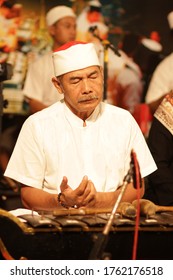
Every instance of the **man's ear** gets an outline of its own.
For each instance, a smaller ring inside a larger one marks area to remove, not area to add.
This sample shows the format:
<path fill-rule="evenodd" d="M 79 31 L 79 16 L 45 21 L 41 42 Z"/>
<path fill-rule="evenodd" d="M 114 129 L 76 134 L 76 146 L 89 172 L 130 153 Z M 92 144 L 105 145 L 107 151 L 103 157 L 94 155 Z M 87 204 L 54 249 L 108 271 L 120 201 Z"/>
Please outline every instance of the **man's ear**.
<path fill-rule="evenodd" d="M 52 82 L 56 88 L 57 88 L 58 92 L 63 94 L 63 91 L 59 81 L 60 80 L 55 77 L 53 77 L 52 80 Z"/>

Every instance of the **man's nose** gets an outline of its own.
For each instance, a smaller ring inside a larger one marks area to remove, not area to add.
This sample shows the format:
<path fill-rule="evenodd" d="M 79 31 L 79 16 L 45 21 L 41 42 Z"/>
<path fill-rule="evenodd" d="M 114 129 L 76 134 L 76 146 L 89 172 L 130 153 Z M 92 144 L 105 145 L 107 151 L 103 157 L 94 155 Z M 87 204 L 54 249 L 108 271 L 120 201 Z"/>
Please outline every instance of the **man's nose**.
<path fill-rule="evenodd" d="M 82 84 L 83 88 L 82 87 L 83 93 L 90 93 L 91 91 L 91 89 L 90 84 L 88 80 L 83 80 Z"/>

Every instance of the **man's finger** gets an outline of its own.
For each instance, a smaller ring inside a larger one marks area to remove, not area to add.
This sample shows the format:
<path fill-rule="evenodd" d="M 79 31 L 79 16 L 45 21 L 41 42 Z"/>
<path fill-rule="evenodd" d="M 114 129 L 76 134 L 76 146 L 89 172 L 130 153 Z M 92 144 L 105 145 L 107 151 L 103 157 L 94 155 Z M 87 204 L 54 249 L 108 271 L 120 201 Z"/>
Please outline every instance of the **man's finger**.
<path fill-rule="evenodd" d="M 84 193 L 88 183 L 88 177 L 85 175 L 82 180 L 80 184 L 76 189 L 75 192 L 77 196 L 80 196 L 84 194 L 82 193 Z"/>
<path fill-rule="evenodd" d="M 65 191 L 64 190 L 68 188 L 68 184 L 67 186 L 68 182 L 68 180 L 66 176 L 63 176 L 63 178 L 61 182 L 60 187 L 61 192 Z"/>

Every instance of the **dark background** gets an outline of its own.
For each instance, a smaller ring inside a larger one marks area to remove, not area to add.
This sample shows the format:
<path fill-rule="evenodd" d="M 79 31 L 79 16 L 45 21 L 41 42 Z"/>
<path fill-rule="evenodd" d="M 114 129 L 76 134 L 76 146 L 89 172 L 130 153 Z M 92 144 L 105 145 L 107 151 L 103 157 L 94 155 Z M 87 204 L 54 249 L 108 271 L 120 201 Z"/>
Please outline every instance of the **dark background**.
<path fill-rule="evenodd" d="M 158 31 L 161 37 L 161 42 L 163 46 L 164 53 L 170 53 L 173 49 L 173 40 L 168 23 L 167 18 L 168 13 L 173 10 L 173 0 L 146 0 L 142 1 L 134 0 L 121 0 L 122 4 L 127 14 L 123 16 L 127 18 L 127 21 L 124 26 L 124 29 L 128 29 L 132 31 L 136 31 L 143 35 L 148 37 L 151 31 L 155 30 Z"/>

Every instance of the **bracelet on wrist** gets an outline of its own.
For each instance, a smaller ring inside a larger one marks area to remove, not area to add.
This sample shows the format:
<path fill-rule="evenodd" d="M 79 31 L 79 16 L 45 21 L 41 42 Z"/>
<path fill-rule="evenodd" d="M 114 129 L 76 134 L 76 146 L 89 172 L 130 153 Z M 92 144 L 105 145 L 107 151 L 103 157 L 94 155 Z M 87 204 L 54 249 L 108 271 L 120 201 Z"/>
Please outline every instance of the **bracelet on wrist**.
<path fill-rule="evenodd" d="M 60 205 L 65 208 L 68 209 L 70 207 L 61 201 L 61 197 L 62 193 L 61 192 L 58 194 L 58 198 L 57 198 Z"/>
<path fill-rule="evenodd" d="M 59 204 L 63 207 L 67 209 L 69 209 L 71 207 L 76 209 L 79 207 L 77 205 L 71 206 L 66 205 L 66 204 L 61 201 L 61 197 L 62 193 L 61 192 L 58 194 L 58 198 L 57 199 Z"/>

